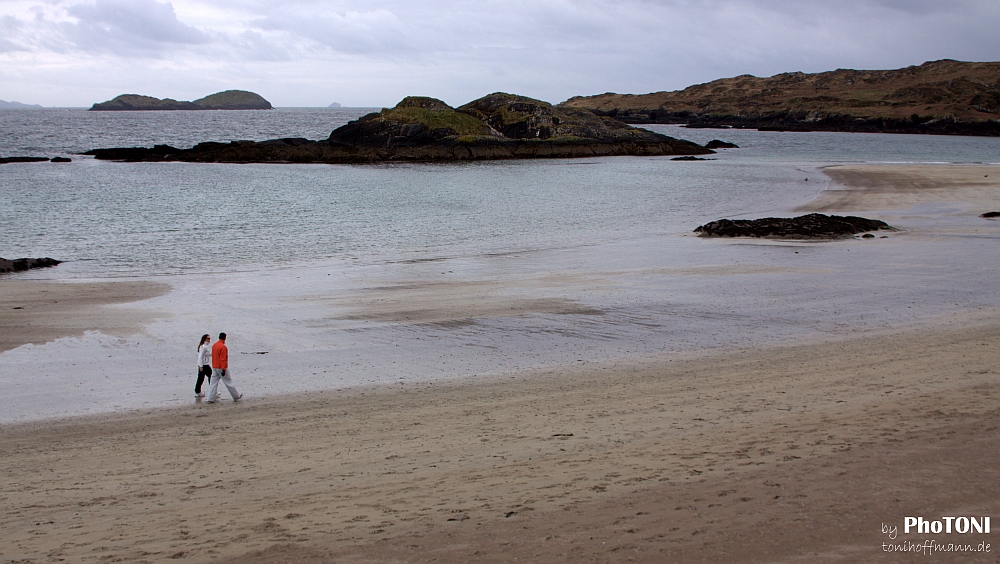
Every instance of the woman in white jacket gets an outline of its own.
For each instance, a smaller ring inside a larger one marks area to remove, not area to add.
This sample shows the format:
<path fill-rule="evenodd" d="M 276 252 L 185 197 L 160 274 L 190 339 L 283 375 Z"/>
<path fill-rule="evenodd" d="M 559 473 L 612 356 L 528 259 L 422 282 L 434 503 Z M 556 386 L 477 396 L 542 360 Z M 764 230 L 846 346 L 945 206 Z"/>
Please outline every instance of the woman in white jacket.
<path fill-rule="evenodd" d="M 203 397 L 204 395 L 201 391 L 202 383 L 210 384 L 212 371 L 211 364 L 211 340 L 209 334 L 204 334 L 201 338 L 198 348 L 198 372 L 195 387 L 195 397 Z"/>

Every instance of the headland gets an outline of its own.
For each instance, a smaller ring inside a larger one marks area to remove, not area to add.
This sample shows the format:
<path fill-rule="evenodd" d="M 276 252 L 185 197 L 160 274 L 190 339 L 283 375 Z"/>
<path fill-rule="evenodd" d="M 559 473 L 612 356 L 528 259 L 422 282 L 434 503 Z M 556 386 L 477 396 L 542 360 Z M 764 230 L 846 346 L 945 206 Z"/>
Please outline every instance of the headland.
<path fill-rule="evenodd" d="M 691 86 L 682 90 L 635 95 L 610 93 L 570 98 L 559 106 L 585 109 L 629 123 L 686 124 L 690 127 L 730 127 L 772 130 L 954 134 L 1000 136 L 1000 62 L 968 62 L 940 60 L 894 70 L 862 70 L 842 69 L 819 73 L 788 72 L 765 78 L 743 75 Z"/>

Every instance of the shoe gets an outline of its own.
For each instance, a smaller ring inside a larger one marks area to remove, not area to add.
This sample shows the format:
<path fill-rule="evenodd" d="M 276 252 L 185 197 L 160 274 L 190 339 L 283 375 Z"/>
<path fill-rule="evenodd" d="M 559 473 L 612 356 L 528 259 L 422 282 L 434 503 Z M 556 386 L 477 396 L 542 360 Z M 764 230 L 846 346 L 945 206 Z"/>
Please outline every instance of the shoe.
<path fill-rule="evenodd" d="M 196 398 L 200 398 L 205 396 L 205 394 L 201 392 L 194 393 Z"/>
<path fill-rule="evenodd" d="M 239 401 L 243 396 L 242 392 L 238 397 L 234 398 L 234 401 Z"/>
<path fill-rule="evenodd" d="M 216 403 L 216 401 L 214 400 L 208 400 L 203 403 L 212 404 Z"/>

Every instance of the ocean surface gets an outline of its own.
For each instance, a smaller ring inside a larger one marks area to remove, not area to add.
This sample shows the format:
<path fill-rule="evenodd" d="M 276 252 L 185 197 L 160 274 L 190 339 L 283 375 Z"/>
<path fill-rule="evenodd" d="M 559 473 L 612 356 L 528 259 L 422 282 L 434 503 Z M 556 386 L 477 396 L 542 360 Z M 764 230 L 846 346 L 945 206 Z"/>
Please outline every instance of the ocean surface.
<path fill-rule="evenodd" d="M 196 341 L 202 333 L 229 332 L 237 384 L 250 396 L 505 373 L 560 364 L 767 344 L 908 326 L 1000 306 L 996 221 L 983 227 L 969 211 L 953 204 L 874 212 L 904 230 L 885 239 L 807 243 L 706 240 L 691 236 L 691 229 L 712 219 L 789 214 L 833 185 L 820 168 L 838 163 L 1000 163 L 1000 138 L 685 129 L 675 126 L 648 126 L 655 131 L 701 143 L 717 138 L 740 145 L 698 162 L 678 162 L 662 156 L 442 164 L 331 165 L 253 165 L 101 162 L 78 154 L 94 148 L 294 137 L 317 139 L 371 109 L 342 108 L 231 112 L 89 112 L 81 110 L 0 110 L 0 156 L 70 156 L 73 163 L 0 164 L 0 257 L 50 256 L 66 263 L 15 277 L 66 281 L 134 279 L 168 282 L 171 294 L 133 305 L 152 319 L 140 335 L 114 336 L 96 332 L 0 353 L 0 422 L 192 403 Z"/>

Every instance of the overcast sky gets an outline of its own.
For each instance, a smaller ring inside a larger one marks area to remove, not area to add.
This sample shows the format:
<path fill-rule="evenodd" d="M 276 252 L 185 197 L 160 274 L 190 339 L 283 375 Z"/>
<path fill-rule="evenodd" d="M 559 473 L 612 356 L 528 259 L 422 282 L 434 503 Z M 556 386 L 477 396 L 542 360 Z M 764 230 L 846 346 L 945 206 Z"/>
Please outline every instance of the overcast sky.
<path fill-rule="evenodd" d="M 902 67 L 943 58 L 978 61 L 1000 60 L 1000 0 L 623 0 L 354 1 L 268 0 L 0 0 L 0 99 L 54 106 L 87 106 L 125 92 L 190 100 L 228 88 L 256 91 L 277 106 L 325 106 L 334 101 L 351 106 L 392 106 L 405 95 L 429 95 L 456 106 L 491 92 L 508 91 L 558 103 L 572 96 L 607 92 L 638 93 L 680 89 L 693 84 L 741 74 L 767 76 L 786 71 L 815 72 L 840 68 L 877 69 Z"/>

